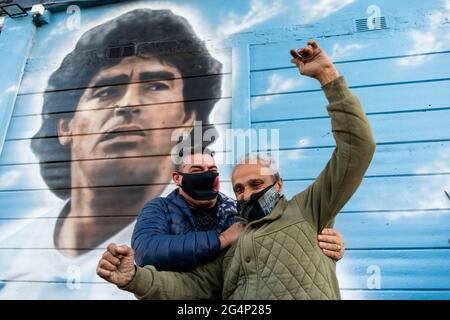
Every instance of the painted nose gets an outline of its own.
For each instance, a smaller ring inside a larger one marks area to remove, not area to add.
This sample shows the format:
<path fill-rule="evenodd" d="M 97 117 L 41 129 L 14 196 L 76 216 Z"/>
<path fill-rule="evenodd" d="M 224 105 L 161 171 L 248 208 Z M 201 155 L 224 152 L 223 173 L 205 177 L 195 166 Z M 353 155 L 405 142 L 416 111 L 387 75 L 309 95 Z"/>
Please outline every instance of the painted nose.
<path fill-rule="evenodd" d="M 136 107 L 117 106 L 114 109 L 114 116 L 119 117 L 125 117 L 134 116 L 138 116 L 141 112 L 140 108 Z"/>

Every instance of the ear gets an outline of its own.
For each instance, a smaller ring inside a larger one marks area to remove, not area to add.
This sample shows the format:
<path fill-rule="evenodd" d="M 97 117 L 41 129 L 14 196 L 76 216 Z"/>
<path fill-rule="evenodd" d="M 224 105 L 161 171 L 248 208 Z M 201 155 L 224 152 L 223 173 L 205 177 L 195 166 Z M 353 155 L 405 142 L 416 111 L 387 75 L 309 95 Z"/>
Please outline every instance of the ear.
<path fill-rule="evenodd" d="M 177 172 L 172 172 L 172 179 L 176 186 L 179 187 L 181 186 L 182 176 Z"/>
<path fill-rule="evenodd" d="M 183 121 L 183 125 L 186 126 L 193 126 L 195 119 L 196 121 L 197 115 L 196 111 L 192 111 L 189 116 L 187 113 Z"/>
<path fill-rule="evenodd" d="M 275 186 L 278 193 L 282 193 L 282 190 L 283 182 L 281 178 L 276 182 Z"/>
<path fill-rule="evenodd" d="M 58 122 L 58 138 L 61 145 L 66 146 L 70 145 L 72 142 L 72 131 L 70 128 L 71 124 L 71 120 L 66 119 L 64 118 L 60 118 Z"/>

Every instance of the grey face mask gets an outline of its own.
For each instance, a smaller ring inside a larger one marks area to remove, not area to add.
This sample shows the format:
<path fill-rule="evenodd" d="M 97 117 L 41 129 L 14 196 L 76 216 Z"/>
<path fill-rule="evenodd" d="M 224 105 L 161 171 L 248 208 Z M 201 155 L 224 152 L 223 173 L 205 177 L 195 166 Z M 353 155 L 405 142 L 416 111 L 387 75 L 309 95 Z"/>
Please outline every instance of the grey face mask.
<path fill-rule="evenodd" d="M 249 200 L 241 200 L 237 201 L 237 210 L 239 214 L 240 218 L 248 222 L 260 219 L 270 214 L 281 196 L 281 194 L 276 190 L 275 185 L 276 181 L 273 184 L 262 190 L 251 195 Z"/>

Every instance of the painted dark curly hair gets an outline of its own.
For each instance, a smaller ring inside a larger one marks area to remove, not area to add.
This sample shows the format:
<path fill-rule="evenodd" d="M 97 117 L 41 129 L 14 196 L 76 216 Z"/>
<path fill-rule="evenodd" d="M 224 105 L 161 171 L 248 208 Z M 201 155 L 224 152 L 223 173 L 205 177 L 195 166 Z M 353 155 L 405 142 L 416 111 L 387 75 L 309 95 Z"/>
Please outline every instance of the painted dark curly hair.
<path fill-rule="evenodd" d="M 44 97 L 41 128 L 32 139 L 31 148 L 40 161 L 40 172 L 45 182 L 55 195 L 63 199 L 70 197 L 70 183 L 71 179 L 70 162 L 48 163 L 48 154 L 66 154 L 65 159 L 70 159 L 70 147 L 61 145 L 57 139 L 42 138 L 58 136 L 58 122 L 61 117 L 72 118 L 83 93 L 93 78 L 104 69 L 118 64 L 126 57 L 134 55 L 144 58 L 153 58 L 176 67 L 183 77 L 199 78 L 195 81 L 186 81 L 183 92 L 185 104 L 185 111 L 187 115 L 195 110 L 198 119 L 209 128 L 213 126 L 208 124 L 208 118 L 214 106 L 221 96 L 222 64 L 210 55 L 204 43 L 199 39 L 186 19 L 167 10 L 136 9 L 95 27 L 84 33 L 77 43 L 75 49 L 66 56 L 59 67 L 50 77 Z M 200 96 L 209 98 L 195 100 Z"/>

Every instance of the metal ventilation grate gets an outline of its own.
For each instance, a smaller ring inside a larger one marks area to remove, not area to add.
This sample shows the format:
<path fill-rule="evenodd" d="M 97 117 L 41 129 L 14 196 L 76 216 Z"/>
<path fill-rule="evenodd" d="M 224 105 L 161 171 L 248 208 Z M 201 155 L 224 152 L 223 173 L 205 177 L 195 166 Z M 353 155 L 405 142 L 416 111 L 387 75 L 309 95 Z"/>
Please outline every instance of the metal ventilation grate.
<path fill-rule="evenodd" d="M 355 20 L 356 32 L 362 32 L 378 30 L 387 29 L 388 27 L 387 20 L 385 16 L 368 18 L 357 19 Z"/>
<path fill-rule="evenodd" d="M 107 49 L 107 57 L 110 58 L 120 58 L 132 56 L 136 54 L 135 45 L 133 44 L 129 44 L 115 47 L 111 47 Z"/>

